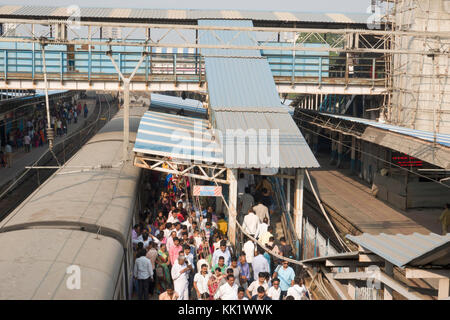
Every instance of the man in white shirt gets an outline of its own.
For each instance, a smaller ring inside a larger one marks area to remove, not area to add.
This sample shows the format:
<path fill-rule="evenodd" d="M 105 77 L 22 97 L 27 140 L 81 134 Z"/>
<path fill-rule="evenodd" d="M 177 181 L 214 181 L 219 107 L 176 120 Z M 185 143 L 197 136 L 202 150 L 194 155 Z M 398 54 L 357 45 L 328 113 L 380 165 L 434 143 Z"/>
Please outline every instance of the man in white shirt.
<path fill-rule="evenodd" d="M 267 218 L 268 222 L 268 225 L 270 225 L 270 220 L 269 211 L 267 207 L 263 204 L 262 204 L 261 200 L 257 200 L 257 205 L 253 207 L 253 211 L 254 211 L 256 215 L 259 219 L 261 223 L 263 222 L 264 218 Z"/>
<path fill-rule="evenodd" d="M 258 276 L 260 272 L 264 273 L 266 272 L 270 273 L 270 267 L 267 259 L 263 256 L 263 252 L 265 252 L 261 249 L 258 249 L 258 254 L 253 260 L 253 261 L 252 265 L 254 274 L 253 275 L 255 280 Z"/>
<path fill-rule="evenodd" d="M 245 232 L 254 237 L 259 227 L 260 222 L 258 217 L 252 209 L 250 209 L 247 215 L 244 217 L 243 228 Z"/>
<path fill-rule="evenodd" d="M 258 230 L 255 235 L 255 236 L 257 239 L 263 235 L 265 233 L 266 233 L 269 226 L 268 225 L 268 219 L 266 218 L 264 218 L 262 224 L 261 222 L 258 228 Z"/>
<path fill-rule="evenodd" d="M 287 296 L 293 296 L 294 298 L 294 300 L 302 300 L 302 296 L 303 298 L 305 296 L 307 291 L 305 286 L 304 286 L 302 281 L 300 277 L 296 277 L 294 280 L 294 285 L 290 287 L 289 288 L 287 291 Z"/>
<path fill-rule="evenodd" d="M 215 299 L 226 300 L 237 300 L 238 292 L 238 286 L 234 283 L 235 279 L 233 275 L 229 274 L 226 279 L 227 279 L 227 283 L 226 283 L 219 287 L 219 288 L 214 296 Z"/>
<path fill-rule="evenodd" d="M 280 280 L 277 278 L 276 278 L 272 280 L 272 286 L 268 289 L 267 294 L 267 296 L 273 300 L 280 300 L 281 291 L 280 284 Z"/>
<path fill-rule="evenodd" d="M 148 300 L 149 296 L 149 292 L 150 282 L 153 278 L 153 267 L 151 261 L 146 257 L 146 253 L 145 249 L 141 249 L 138 253 L 138 258 L 135 260 L 134 271 L 133 273 L 135 278 L 138 280 L 138 296 L 140 300 Z"/>
<path fill-rule="evenodd" d="M 245 252 L 246 259 L 248 264 L 252 264 L 254 258 L 255 252 L 255 246 L 252 240 L 248 239 L 248 241 L 246 241 L 243 247 L 243 251 Z"/>
<path fill-rule="evenodd" d="M 238 296 L 237 300 L 249 300 L 245 295 L 245 289 L 243 287 L 239 287 L 238 290 Z"/>
<path fill-rule="evenodd" d="M 185 221 L 180 224 L 187 226 L 187 229 L 189 237 L 192 236 L 193 232 L 192 227 L 192 221 L 193 223 L 192 217 L 188 217 Z"/>
<path fill-rule="evenodd" d="M 188 271 L 192 270 L 192 266 L 186 264 L 184 255 L 179 255 L 178 259 L 172 267 L 171 274 L 173 281 L 175 291 L 179 294 L 179 300 L 189 300 L 188 284 L 188 280 L 187 273 Z"/>
<path fill-rule="evenodd" d="M 217 264 L 219 259 L 219 257 L 223 256 L 225 260 L 225 262 L 224 260 L 225 265 L 229 266 L 231 262 L 231 255 L 226 245 L 226 241 L 224 240 L 223 239 L 220 243 L 220 248 L 214 252 L 212 259 L 212 264 L 213 266 Z"/>
<path fill-rule="evenodd" d="M 207 293 L 209 293 L 208 284 L 209 278 L 210 280 L 211 275 L 209 272 L 209 268 L 207 264 L 202 264 L 201 267 L 200 271 L 195 275 L 194 280 L 194 288 L 196 292 L 198 300 L 202 300 L 201 298 L 202 294 Z"/>
<path fill-rule="evenodd" d="M 177 217 L 178 212 L 177 210 L 173 210 L 173 212 L 172 210 L 170 215 L 169 213 L 169 217 L 167 221 L 168 223 L 172 223 L 173 224 L 179 222 L 178 218 Z"/>
<path fill-rule="evenodd" d="M 272 226 L 268 226 L 267 231 L 259 236 L 259 241 L 262 245 L 264 248 L 269 241 L 272 236 L 273 238 L 273 233 L 272 235 L 273 230 Z"/>
<path fill-rule="evenodd" d="M 172 223 L 167 223 L 165 224 L 166 228 L 162 231 L 164 232 L 164 237 L 167 239 L 169 239 L 170 236 L 172 231 L 171 228 L 172 230 Z"/>
<path fill-rule="evenodd" d="M 259 273 L 258 276 L 257 280 L 255 279 L 250 285 L 247 290 L 247 295 L 250 300 L 254 295 L 257 295 L 257 290 L 260 286 L 264 287 L 264 288 L 267 293 L 268 287 L 269 289 L 268 284 L 265 280 L 265 274 L 263 273 Z"/>

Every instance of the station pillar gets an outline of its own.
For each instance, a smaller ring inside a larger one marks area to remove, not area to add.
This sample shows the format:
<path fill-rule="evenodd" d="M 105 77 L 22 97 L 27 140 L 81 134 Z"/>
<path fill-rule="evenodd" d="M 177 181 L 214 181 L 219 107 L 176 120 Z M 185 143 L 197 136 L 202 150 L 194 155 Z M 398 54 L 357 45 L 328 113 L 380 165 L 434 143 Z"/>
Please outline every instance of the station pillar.
<path fill-rule="evenodd" d="M 352 136 L 352 140 L 351 157 L 351 171 L 353 174 L 356 170 L 356 137 Z"/>
<path fill-rule="evenodd" d="M 236 244 L 236 229 L 237 207 L 237 169 L 227 169 L 227 179 L 229 183 L 229 199 L 228 204 L 229 208 L 228 213 L 228 237 L 232 245 L 235 246 Z"/>
<path fill-rule="evenodd" d="M 337 167 L 341 167 L 342 166 L 343 158 L 343 135 L 342 133 L 338 133 L 337 153 Z"/>
<path fill-rule="evenodd" d="M 335 140 L 335 134 L 332 130 L 330 133 L 331 141 L 331 156 L 330 165 L 332 165 L 336 164 L 337 152 L 337 144 Z"/>
<path fill-rule="evenodd" d="M 317 154 L 318 150 L 318 144 L 320 129 L 316 129 L 318 130 L 318 132 L 314 132 L 312 136 L 312 142 L 313 140 L 312 146 L 312 150 L 314 154 Z"/>
<path fill-rule="evenodd" d="M 123 93 L 124 100 L 123 107 L 124 105 L 123 112 L 123 161 L 127 161 L 128 159 L 128 155 L 129 133 L 129 118 L 130 88 L 130 83 L 128 79 L 125 79 L 127 80 L 123 82 L 124 90 L 124 95 Z"/>
<path fill-rule="evenodd" d="M 294 218 L 296 237 L 302 241 L 302 231 L 303 209 L 303 198 L 304 176 L 304 169 L 300 168 L 301 169 L 296 169 L 295 180 L 295 184 L 294 207 Z"/>

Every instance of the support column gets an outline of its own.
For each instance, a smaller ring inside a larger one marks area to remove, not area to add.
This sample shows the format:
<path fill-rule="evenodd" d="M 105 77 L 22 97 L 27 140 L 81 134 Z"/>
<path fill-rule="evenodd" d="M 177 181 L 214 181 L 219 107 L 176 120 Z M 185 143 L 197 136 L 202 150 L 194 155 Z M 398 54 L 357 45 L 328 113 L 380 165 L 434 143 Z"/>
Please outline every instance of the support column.
<path fill-rule="evenodd" d="M 313 134 L 313 150 L 312 150 L 314 154 L 317 154 L 318 150 L 318 145 L 319 135 L 318 135 L 320 132 L 320 128 L 318 128 L 318 130 L 317 134 L 315 131 Z"/>
<path fill-rule="evenodd" d="M 354 280 L 349 280 L 347 286 L 347 292 L 351 299 L 355 300 L 356 298 L 356 281 Z M 357 272 L 356 267 L 350 267 L 349 270 L 349 272 Z"/>
<path fill-rule="evenodd" d="M 227 169 L 227 179 L 229 183 L 229 199 L 228 203 L 229 207 L 228 214 L 228 237 L 232 245 L 235 246 L 236 244 L 236 229 L 237 207 L 237 169 Z"/>
<path fill-rule="evenodd" d="M 343 135 L 342 133 L 338 133 L 338 137 L 339 143 L 337 143 L 337 167 L 341 167 L 342 166 L 343 158 Z"/>
<path fill-rule="evenodd" d="M 384 300 L 393 300 L 393 290 L 385 284 L 383 284 L 384 288 Z M 393 264 L 387 261 L 385 261 L 385 274 L 392 278 L 394 277 L 393 268 Z"/>
<path fill-rule="evenodd" d="M 358 175 L 361 177 L 362 177 L 361 172 L 362 174 L 362 152 L 361 154 L 362 147 L 362 143 L 361 139 L 358 139 L 357 142 L 357 152 L 358 150 L 357 156 L 357 160 L 356 162 Z"/>
<path fill-rule="evenodd" d="M 330 132 L 331 142 L 331 156 L 330 165 L 332 165 L 336 164 L 337 152 L 336 148 L 337 150 L 335 139 L 335 135 L 333 131 Z"/>
<path fill-rule="evenodd" d="M 303 208 L 303 196 L 304 174 L 304 169 L 296 169 L 295 183 L 295 187 L 294 210 L 294 218 L 296 237 L 302 241 L 302 230 Z"/>
<path fill-rule="evenodd" d="M 291 193 L 290 189 L 291 183 L 291 179 L 287 179 L 286 184 L 286 207 L 289 214 L 291 210 L 291 204 L 290 193 Z"/>
<path fill-rule="evenodd" d="M 128 160 L 128 155 L 129 133 L 129 110 L 130 96 L 129 87 L 130 83 L 128 79 L 127 79 L 123 82 L 124 88 L 124 92 L 123 117 L 123 160 L 126 161 Z"/>
<path fill-rule="evenodd" d="M 352 136 L 352 140 L 351 157 L 351 172 L 354 173 L 356 168 L 356 137 Z"/>
<path fill-rule="evenodd" d="M 450 292 L 450 279 L 446 278 L 439 279 L 439 280 L 438 299 L 440 300 L 449 298 Z"/>

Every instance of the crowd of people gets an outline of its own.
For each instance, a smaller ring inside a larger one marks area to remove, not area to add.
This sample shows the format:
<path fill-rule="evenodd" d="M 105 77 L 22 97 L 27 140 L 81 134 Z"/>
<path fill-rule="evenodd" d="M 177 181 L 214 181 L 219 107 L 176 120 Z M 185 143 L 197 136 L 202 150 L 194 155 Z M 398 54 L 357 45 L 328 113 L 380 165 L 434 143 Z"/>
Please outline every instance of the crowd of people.
<path fill-rule="evenodd" d="M 302 269 L 295 272 L 286 260 L 276 258 L 262 248 L 264 248 L 284 257 L 293 258 L 292 248 L 284 238 L 276 239 L 271 222 L 274 210 L 273 191 L 269 180 L 264 178 L 256 185 L 252 176 L 241 174 L 238 183 L 239 204 L 238 208 L 239 218 L 247 234 L 259 240 L 255 243 L 248 237 L 244 238 L 242 248 L 238 253 L 227 237 L 228 225 L 227 218 L 222 212 L 216 213 L 213 205 L 201 204 L 198 198 L 189 199 L 190 190 L 189 181 L 184 178 L 152 172 L 145 186 L 147 208 L 141 215 L 142 222 L 135 225 L 132 232 L 132 240 L 136 258 L 134 268 L 134 291 L 139 299 L 147 300 L 154 295 L 160 300 L 306 300 L 312 298 L 305 285 Z"/>
<path fill-rule="evenodd" d="M 22 129 L 18 127 L 9 131 L 5 137 L 0 137 L 0 146 L 2 146 L 2 139 L 4 147 L 2 151 L 0 148 L 0 167 L 12 167 L 13 163 L 13 154 L 18 151 L 31 152 L 32 149 L 47 145 L 47 119 L 45 109 L 41 110 L 37 110 L 24 121 Z M 66 136 L 70 124 L 78 122 L 78 118 L 82 115 L 87 118 L 89 111 L 87 105 L 80 102 L 76 104 L 69 101 L 59 101 L 54 105 L 50 107 L 51 125 L 57 137 Z"/>

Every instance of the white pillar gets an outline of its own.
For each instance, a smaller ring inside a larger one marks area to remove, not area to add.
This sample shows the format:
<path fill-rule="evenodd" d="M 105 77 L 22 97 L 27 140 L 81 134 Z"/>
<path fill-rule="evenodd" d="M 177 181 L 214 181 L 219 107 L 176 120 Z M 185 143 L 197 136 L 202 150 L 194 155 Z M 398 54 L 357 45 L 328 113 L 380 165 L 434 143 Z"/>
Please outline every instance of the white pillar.
<path fill-rule="evenodd" d="M 384 284 L 384 300 L 393 300 L 393 292 L 392 288 L 389 287 Z M 385 273 L 392 278 L 393 278 L 394 273 L 393 272 L 393 264 L 387 261 L 385 261 Z"/>
<path fill-rule="evenodd" d="M 227 179 L 229 183 L 229 201 L 228 206 L 229 204 L 228 219 L 228 237 L 233 247 L 236 243 L 236 228 L 237 206 L 237 169 L 227 169 Z"/>
<path fill-rule="evenodd" d="M 439 280 L 438 299 L 440 300 L 449 298 L 450 292 L 450 279 L 446 278 L 439 279 Z"/>
<path fill-rule="evenodd" d="M 295 188 L 294 211 L 295 230 L 297 238 L 300 239 L 302 238 L 302 230 L 303 208 L 303 196 L 304 174 L 304 169 L 296 169 Z"/>
<path fill-rule="evenodd" d="M 130 100 L 129 89 L 129 84 L 130 84 L 128 79 L 126 79 L 123 83 L 124 87 L 124 91 L 123 118 L 123 161 L 127 161 L 128 159 L 128 154 L 129 134 L 129 104 Z"/>
<path fill-rule="evenodd" d="M 286 199 L 287 197 L 286 202 L 287 204 L 286 207 L 289 214 L 291 210 L 290 195 L 290 191 L 291 179 L 287 179 L 286 184 L 287 182 L 286 195 Z"/>

